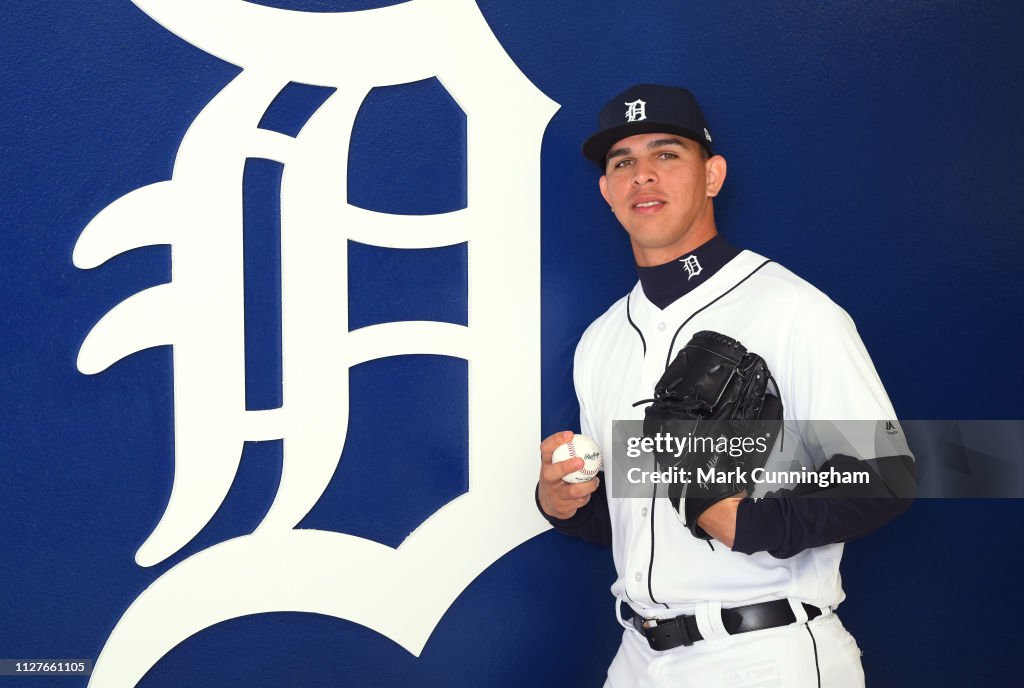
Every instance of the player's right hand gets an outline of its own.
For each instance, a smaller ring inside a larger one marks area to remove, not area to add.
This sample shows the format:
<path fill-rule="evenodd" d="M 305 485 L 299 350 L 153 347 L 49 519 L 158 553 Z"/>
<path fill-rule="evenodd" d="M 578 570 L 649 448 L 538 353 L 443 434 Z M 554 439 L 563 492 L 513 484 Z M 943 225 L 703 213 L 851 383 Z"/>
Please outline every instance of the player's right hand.
<path fill-rule="evenodd" d="M 584 462 L 580 457 L 556 463 L 551 462 L 554 449 L 572 439 L 574 433 L 570 431 L 562 431 L 547 438 L 540 444 L 541 456 L 541 465 L 538 489 L 538 499 L 542 509 L 549 516 L 564 520 L 572 517 L 578 509 L 588 503 L 592 493 L 598 488 L 600 477 L 582 483 L 565 483 L 563 477 L 583 468 Z"/>

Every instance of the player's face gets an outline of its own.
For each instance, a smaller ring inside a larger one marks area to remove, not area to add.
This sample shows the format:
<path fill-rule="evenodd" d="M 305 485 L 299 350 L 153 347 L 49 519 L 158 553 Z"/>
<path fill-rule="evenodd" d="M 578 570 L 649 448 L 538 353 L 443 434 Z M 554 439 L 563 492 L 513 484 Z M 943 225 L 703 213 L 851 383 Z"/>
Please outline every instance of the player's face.
<path fill-rule="evenodd" d="M 663 264 L 695 248 L 716 234 L 711 199 L 717 195 L 725 178 L 725 160 L 720 156 L 712 156 L 705 160 L 700 144 L 678 135 L 653 133 L 636 135 L 621 140 L 612 146 L 607 157 L 605 173 L 599 181 L 603 196 L 630 237 L 637 264 L 644 266 Z"/>

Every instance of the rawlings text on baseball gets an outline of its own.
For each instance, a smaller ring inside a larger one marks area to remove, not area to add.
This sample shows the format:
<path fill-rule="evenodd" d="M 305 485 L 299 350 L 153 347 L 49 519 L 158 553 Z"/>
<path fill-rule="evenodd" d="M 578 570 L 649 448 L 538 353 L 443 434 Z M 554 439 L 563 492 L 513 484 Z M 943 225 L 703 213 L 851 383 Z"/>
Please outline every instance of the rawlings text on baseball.
<path fill-rule="evenodd" d="M 595 441 L 583 435 L 574 435 L 570 441 L 556 448 L 552 456 L 552 462 L 555 463 L 580 457 L 584 462 L 583 468 L 563 477 L 563 481 L 569 483 L 579 483 L 588 481 L 594 478 L 603 466 L 601 451 Z"/>

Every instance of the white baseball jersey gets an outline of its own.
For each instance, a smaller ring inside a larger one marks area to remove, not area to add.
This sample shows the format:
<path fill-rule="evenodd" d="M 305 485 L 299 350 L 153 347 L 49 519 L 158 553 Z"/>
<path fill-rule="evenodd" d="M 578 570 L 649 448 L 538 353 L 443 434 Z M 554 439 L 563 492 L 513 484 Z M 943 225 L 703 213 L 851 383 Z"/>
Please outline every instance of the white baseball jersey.
<path fill-rule="evenodd" d="M 581 411 L 581 430 L 604 447 L 612 447 L 613 420 L 643 420 L 644 409 L 631 404 L 649 398 L 670 360 L 698 330 L 713 330 L 738 340 L 750 351 L 763 356 L 778 384 L 787 420 L 871 420 L 895 418 L 894 411 L 850 317 L 819 290 L 781 266 L 751 251 L 743 251 L 700 285 L 661 311 L 647 299 L 639 283 L 588 328 L 576 349 L 574 378 Z M 785 560 L 763 552 L 749 555 L 731 551 L 721 543 L 695 539 L 681 522 L 665 497 L 665 486 L 661 486 L 656 500 L 615 498 L 615 470 L 605 470 L 617 578 L 611 592 L 643 616 L 693 613 L 697 602 L 712 601 L 733 606 L 788 597 L 822 607 L 836 607 L 844 598 L 839 572 L 843 544 L 811 548 Z M 606 450 L 605 462 L 615 461 Z"/>

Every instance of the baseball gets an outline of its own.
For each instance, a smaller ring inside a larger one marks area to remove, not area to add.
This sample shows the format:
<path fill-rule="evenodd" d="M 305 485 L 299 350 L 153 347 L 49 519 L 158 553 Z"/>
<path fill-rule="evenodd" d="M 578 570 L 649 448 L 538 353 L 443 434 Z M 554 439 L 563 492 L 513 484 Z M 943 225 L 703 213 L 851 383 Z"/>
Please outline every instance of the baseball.
<path fill-rule="evenodd" d="M 601 452 L 597 444 L 591 438 L 581 435 L 574 435 L 570 441 L 556 448 L 552 456 L 552 462 L 556 463 L 578 457 L 584 460 L 584 468 L 563 477 L 563 481 L 569 483 L 579 483 L 588 481 L 594 478 L 603 465 Z"/>

